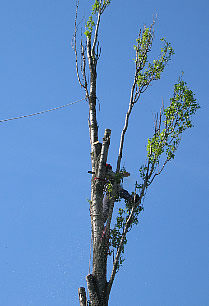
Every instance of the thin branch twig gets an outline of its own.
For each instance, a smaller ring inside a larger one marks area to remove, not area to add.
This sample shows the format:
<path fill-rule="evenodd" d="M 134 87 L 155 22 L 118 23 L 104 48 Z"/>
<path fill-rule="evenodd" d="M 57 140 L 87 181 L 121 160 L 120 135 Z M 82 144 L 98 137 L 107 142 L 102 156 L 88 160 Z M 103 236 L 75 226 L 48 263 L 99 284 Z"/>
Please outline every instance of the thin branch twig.
<path fill-rule="evenodd" d="M 124 141 L 125 135 L 128 127 L 129 119 L 131 113 L 133 108 L 134 102 L 133 97 L 134 99 L 134 91 L 136 86 L 137 78 L 137 72 L 135 72 L 134 82 L 132 86 L 130 99 L 128 111 L 127 110 L 124 126 L 121 135 L 119 151 L 117 163 L 116 173 L 118 173 L 120 170 L 120 166 L 122 157 Z"/>
<path fill-rule="evenodd" d="M 81 39 L 81 48 L 82 64 L 82 73 L 84 82 L 84 86 L 83 86 L 85 90 L 86 94 L 86 96 L 89 100 L 88 85 L 88 84 L 86 76 L 86 60 L 84 47 Z"/>
<path fill-rule="evenodd" d="M 96 27 L 95 29 L 94 38 L 91 51 L 91 56 L 94 57 L 95 55 L 95 49 L 98 37 L 98 33 L 100 21 L 101 11 L 101 9 L 99 9 L 97 19 Z"/>
<path fill-rule="evenodd" d="M 76 66 L 76 70 L 78 81 L 81 87 L 84 88 L 84 86 L 81 81 L 79 73 L 78 64 L 77 48 L 77 40 L 76 42 L 77 34 L 77 17 L 78 11 L 79 1 L 77 1 L 76 4 L 76 8 L 75 21 L 75 25 L 74 40 L 74 44 L 72 46 L 73 50 L 74 48 L 75 56 Z"/>

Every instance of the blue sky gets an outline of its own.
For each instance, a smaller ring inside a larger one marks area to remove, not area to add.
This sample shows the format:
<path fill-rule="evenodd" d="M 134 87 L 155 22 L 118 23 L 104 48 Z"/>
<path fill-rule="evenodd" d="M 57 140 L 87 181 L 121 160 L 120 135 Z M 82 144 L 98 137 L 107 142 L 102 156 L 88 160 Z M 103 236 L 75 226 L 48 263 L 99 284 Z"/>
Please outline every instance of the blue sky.
<path fill-rule="evenodd" d="M 128 104 L 134 71 L 133 59 L 134 55 L 133 47 L 139 28 L 152 22 L 152 15 L 158 13 L 152 57 L 158 56 L 161 46 L 159 39 L 165 36 L 171 43 L 176 53 L 159 81 L 155 82 L 136 105 L 126 138 L 123 164 L 132 175 L 124 184 L 129 191 L 133 191 L 135 179 L 139 180 L 139 168 L 145 159 L 147 138 L 152 135 L 154 114 L 160 109 L 162 96 L 166 105 L 172 95 L 173 86 L 182 70 L 189 87 L 195 92 L 200 107 L 193 121 L 195 127 L 186 132 L 173 162 L 169 164 L 148 190 L 144 204 L 145 210 L 140 216 L 140 223 L 129 233 L 124 264 L 114 283 L 110 303 L 115 306 L 135 305 L 146 306 L 209 306 L 209 245 L 208 160 L 209 146 L 208 111 L 209 63 L 208 58 L 209 4 L 207 0 L 193 1 L 139 1 L 135 0 L 119 1 L 114 0 L 103 16 L 100 31 L 101 56 L 98 66 L 98 96 L 100 103 L 100 113 L 98 107 L 99 134 L 101 140 L 105 128 L 112 129 L 110 153 L 108 161 L 115 167 L 120 134 Z M 90 226 L 89 209 L 87 200 L 90 196 L 90 151 L 88 129 L 88 104 L 84 101 L 73 106 L 35 117 L 0 123 L 1 146 L 0 239 L 0 306 L 61 306 L 78 305 L 77 288 L 85 285 L 85 277 L 88 273 L 90 240 Z M 84 97 L 76 79 L 74 54 L 71 48 L 71 40 L 74 29 L 75 2 L 70 0 L 2 1 L 0 3 L 0 74 L 1 88 L 0 93 L 1 119 L 35 112 L 72 102 Z M 79 18 L 88 18 L 92 1 L 82 0 L 80 4 Z"/>

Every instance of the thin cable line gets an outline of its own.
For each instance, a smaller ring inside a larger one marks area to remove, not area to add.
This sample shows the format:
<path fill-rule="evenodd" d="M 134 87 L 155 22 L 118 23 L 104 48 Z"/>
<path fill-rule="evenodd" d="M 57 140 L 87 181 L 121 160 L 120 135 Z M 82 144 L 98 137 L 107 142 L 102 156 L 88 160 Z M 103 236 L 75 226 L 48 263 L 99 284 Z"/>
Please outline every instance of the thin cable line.
<path fill-rule="evenodd" d="M 19 119 L 25 118 L 38 115 L 49 112 L 63 108 L 77 103 L 82 101 L 86 99 L 87 98 L 82 98 L 82 99 L 66 104 L 61 106 L 46 110 L 30 114 L 26 115 L 24 115 L 16 117 L 0 120 L 0 123 L 9 121 Z"/>

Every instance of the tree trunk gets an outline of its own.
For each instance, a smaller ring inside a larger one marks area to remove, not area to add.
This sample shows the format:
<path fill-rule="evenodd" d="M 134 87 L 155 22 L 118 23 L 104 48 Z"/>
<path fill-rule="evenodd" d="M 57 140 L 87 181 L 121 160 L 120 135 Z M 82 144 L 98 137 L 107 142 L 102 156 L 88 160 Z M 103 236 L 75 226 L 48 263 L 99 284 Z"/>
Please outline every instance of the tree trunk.
<path fill-rule="evenodd" d="M 92 165 L 96 166 L 95 167 L 95 173 L 92 178 L 91 191 L 91 217 L 92 229 L 93 251 L 93 269 L 92 274 L 87 276 L 87 281 L 88 289 L 90 293 L 90 297 L 91 305 L 98 305 L 105 306 L 107 305 L 106 292 L 107 283 L 106 276 L 107 259 L 108 243 L 109 239 L 104 234 L 103 202 L 103 194 L 105 181 L 106 169 L 106 164 L 109 146 L 110 142 L 110 138 L 111 130 L 106 129 L 104 135 L 103 141 L 100 154 L 95 159 L 95 155 Z"/>

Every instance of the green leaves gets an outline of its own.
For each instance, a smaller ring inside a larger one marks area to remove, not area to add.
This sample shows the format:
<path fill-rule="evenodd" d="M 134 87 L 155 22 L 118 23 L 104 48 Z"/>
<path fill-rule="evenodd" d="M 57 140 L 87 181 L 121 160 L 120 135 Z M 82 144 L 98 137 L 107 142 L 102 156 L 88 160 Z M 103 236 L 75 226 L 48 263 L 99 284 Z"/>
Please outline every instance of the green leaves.
<path fill-rule="evenodd" d="M 109 5 L 111 2 L 111 0 L 103 0 L 102 9 L 101 13 L 103 13 L 107 6 L 109 6 Z"/>
<path fill-rule="evenodd" d="M 83 33 L 89 38 L 90 38 L 92 34 L 93 27 L 95 26 L 95 23 L 94 23 L 92 15 L 90 17 L 89 15 L 89 20 L 87 22 L 86 27 L 86 31 Z"/>
<path fill-rule="evenodd" d="M 174 93 L 172 98 L 170 98 L 170 105 L 166 108 L 162 107 L 159 114 L 156 119 L 155 124 L 155 130 L 154 134 L 152 138 L 148 138 L 147 151 L 147 161 L 145 165 L 142 165 L 140 169 L 139 168 L 141 178 L 143 183 L 138 186 L 141 191 L 140 195 L 143 197 L 146 191 L 147 187 L 151 184 L 155 177 L 161 173 L 168 161 L 175 158 L 175 153 L 181 140 L 182 133 L 187 129 L 192 127 L 192 123 L 191 118 L 200 107 L 197 102 L 192 91 L 187 87 L 187 83 L 183 81 L 182 77 L 178 79 L 178 83 L 174 85 Z"/>
<path fill-rule="evenodd" d="M 137 76 L 137 84 L 141 93 L 143 90 L 147 88 L 151 81 L 160 79 L 161 75 L 165 68 L 165 67 L 173 54 L 174 54 L 174 51 L 170 44 L 165 39 L 165 38 L 160 39 L 164 42 L 164 45 L 162 49 L 161 47 L 161 53 L 158 59 L 154 60 L 153 59 L 153 63 L 148 63 L 147 67 L 143 72 L 139 66 L 139 70 Z M 144 62 L 142 62 L 143 66 L 145 66 L 145 60 L 147 63 L 147 54 L 145 54 L 143 58 L 144 58 Z M 142 55 L 139 56 L 142 57 Z"/>
<path fill-rule="evenodd" d="M 170 98 L 170 104 L 167 108 L 163 109 L 163 113 L 160 113 L 159 123 L 156 120 L 155 128 L 155 132 L 152 138 L 148 138 L 147 151 L 147 155 L 149 162 L 153 165 L 159 164 L 160 156 L 165 152 L 167 161 L 174 158 L 176 151 L 180 142 L 182 133 L 188 128 L 192 127 L 191 117 L 196 111 L 200 107 L 197 102 L 192 91 L 187 87 L 187 83 L 182 80 L 182 78 L 179 78 L 178 83 L 174 85 L 174 93 L 172 98 Z M 164 129 L 161 129 L 161 122 L 163 118 Z"/>
<path fill-rule="evenodd" d="M 174 93 L 172 98 L 170 98 L 170 105 L 166 108 L 162 107 L 160 111 L 159 117 L 156 118 L 155 127 L 155 131 L 153 137 L 148 139 L 147 150 L 147 163 L 140 168 L 140 173 L 143 183 L 137 186 L 140 192 L 139 200 L 141 201 L 145 195 L 147 187 L 151 184 L 155 176 L 161 173 L 162 170 L 167 162 L 175 157 L 175 153 L 180 142 L 182 133 L 188 128 L 192 127 L 191 117 L 199 107 L 198 103 L 197 103 L 193 93 L 187 86 L 186 82 L 179 78 L 178 83 L 174 85 Z M 128 225 L 128 232 L 132 227 L 133 225 L 138 223 L 138 215 L 144 209 L 140 204 L 135 206 L 131 201 L 125 201 L 125 208 L 119 208 L 115 226 L 110 232 L 110 244 L 112 248 L 112 252 L 119 247 L 123 234 L 124 227 Z M 166 64 L 173 52 L 169 44 L 164 39 L 165 45 L 161 52 L 161 56 L 158 60 L 153 62 L 153 65 L 149 65 L 149 68 L 153 76 L 157 79 L 158 75 L 162 72 Z M 145 31 L 145 38 L 140 41 L 141 45 L 146 44 L 150 31 Z M 160 160 L 163 155 L 165 156 L 165 160 L 162 166 L 160 166 Z M 127 242 L 126 237 L 122 246 L 122 253 L 124 253 L 124 247 Z M 124 173 L 120 172 L 118 178 L 119 184 Z M 118 264 L 118 270 L 123 261 L 122 255 Z M 129 222 L 129 217 L 132 210 L 133 214 Z M 158 166 L 160 169 L 157 173 L 155 172 Z M 146 78 L 146 73 L 142 76 Z"/>
<path fill-rule="evenodd" d="M 116 250 L 119 248 L 121 239 L 122 237 L 122 232 L 125 225 L 125 218 L 124 213 L 125 215 L 125 210 L 119 207 L 118 214 L 114 228 L 110 230 L 110 248 L 111 246 L 110 255 L 115 252 L 113 251 Z M 120 265 L 121 267 L 124 260 L 124 259 L 121 254 L 118 263 L 117 270 L 118 272 Z M 122 248 L 122 255 L 124 252 L 124 247 L 126 243 L 127 245 L 127 240 L 125 236 L 124 242 Z"/>
<path fill-rule="evenodd" d="M 159 162 L 159 158 L 164 151 L 164 147 L 166 146 L 167 142 L 168 134 L 167 134 L 165 129 L 161 131 L 163 132 L 158 132 L 154 134 L 153 138 L 149 139 L 151 138 L 148 139 L 147 150 L 147 156 L 152 164 L 155 163 L 157 164 Z"/>
<path fill-rule="evenodd" d="M 141 31 L 140 30 L 139 36 L 136 41 L 137 43 L 138 44 L 134 46 L 134 48 L 136 51 L 136 58 L 135 63 L 136 61 L 136 66 L 137 72 L 142 71 L 142 70 L 147 62 L 147 60 L 148 52 L 151 50 L 153 38 L 154 38 L 154 33 L 152 29 L 154 23 L 152 24 L 150 28 L 146 28 L 146 25 L 144 28 L 141 35 Z"/>
<path fill-rule="evenodd" d="M 92 6 L 92 12 L 86 24 L 86 31 L 83 33 L 87 36 L 85 37 L 91 38 L 93 29 L 94 25 L 95 27 L 95 21 L 94 23 L 93 16 L 97 13 L 98 13 L 102 14 L 108 5 L 110 4 L 111 0 L 105 0 L 101 1 L 95 0 L 94 4 Z"/>
<path fill-rule="evenodd" d="M 100 6 L 100 4 L 98 0 L 95 0 L 94 6 L 93 4 L 92 7 L 92 15 L 96 14 L 97 11 L 98 13 Z"/>
<path fill-rule="evenodd" d="M 131 231 L 130 230 L 134 224 L 138 224 L 138 217 L 139 213 L 144 209 L 141 205 L 136 205 L 135 207 L 135 204 L 129 201 L 125 200 L 125 207 L 123 208 L 119 207 L 117 216 L 116 220 L 116 223 L 113 229 L 110 230 L 110 246 L 111 248 L 110 255 L 116 250 L 119 248 L 124 229 L 129 218 L 130 213 L 133 207 L 134 207 L 134 212 L 128 227 L 128 231 Z M 120 265 L 121 267 L 124 260 L 123 256 L 124 250 L 124 248 L 127 243 L 127 239 L 125 235 L 122 247 L 122 251 L 119 260 L 117 270 L 118 272 Z"/>
<path fill-rule="evenodd" d="M 145 26 L 144 27 L 143 31 L 140 31 L 139 36 L 136 41 L 138 43 L 133 47 L 136 51 L 136 56 L 135 60 L 136 66 L 136 83 L 138 87 L 138 92 L 140 93 L 144 92 L 152 81 L 160 79 L 162 73 L 164 69 L 171 57 L 175 53 L 169 42 L 167 42 L 165 38 L 160 39 L 164 44 L 161 50 L 161 52 L 158 58 L 152 61 L 154 62 L 148 62 L 148 54 L 151 50 L 154 37 L 154 33 L 153 28 L 155 23 L 155 19 L 149 28 Z"/>

